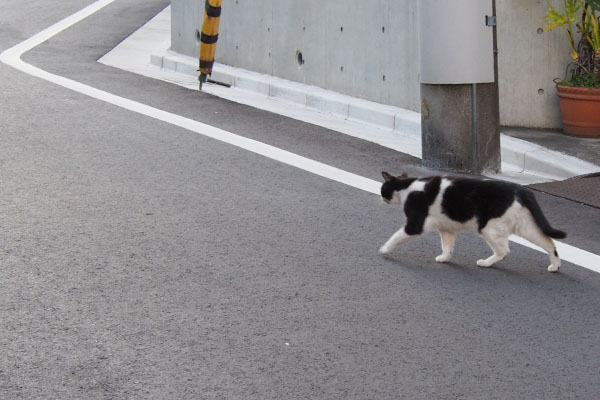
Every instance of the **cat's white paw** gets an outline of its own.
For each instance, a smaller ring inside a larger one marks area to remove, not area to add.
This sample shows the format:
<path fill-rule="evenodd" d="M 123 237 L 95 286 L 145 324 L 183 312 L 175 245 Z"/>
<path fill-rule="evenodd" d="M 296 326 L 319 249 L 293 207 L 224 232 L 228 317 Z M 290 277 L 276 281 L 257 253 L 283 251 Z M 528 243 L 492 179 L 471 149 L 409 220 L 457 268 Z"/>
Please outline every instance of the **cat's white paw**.
<path fill-rule="evenodd" d="M 435 261 L 439 263 L 446 263 L 451 260 L 451 255 L 445 255 L 444 254 L 436 256 Z"/>
<path fill-rule="evenodd" d="M 490 262 L 489 262 L 485 259 L 481 259 L 477 261 L 477 265 L 480 267 L 489 267 L 494 263 Z"/>
<path fill-rule="evenodd" d="M 384 245 L 378 250 L 379 254 L 384 255 L 384 256 L 389 255 L 392 251 L 392 249 L 387 246 Z"/>
<path fill-rule="evenodd" d="M 558 271 L 560 267 L 556 265 L 552 264 L 549 266 L 548 266 L 547 270 L 550 272 L 556 272 Z"/>

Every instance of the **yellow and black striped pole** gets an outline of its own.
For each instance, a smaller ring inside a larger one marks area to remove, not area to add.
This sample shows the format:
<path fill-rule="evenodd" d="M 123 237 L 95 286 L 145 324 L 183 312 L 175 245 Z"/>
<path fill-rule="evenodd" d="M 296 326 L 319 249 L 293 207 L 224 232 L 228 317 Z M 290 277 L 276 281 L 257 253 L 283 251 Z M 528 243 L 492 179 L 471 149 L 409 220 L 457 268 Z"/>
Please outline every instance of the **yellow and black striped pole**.
<path fill-rule="evenodd" d="M 221 6 L 222 0 L 205 0 L 205 6 L 204 17 L 201 32 L 200 44 L 199 67 L 200 74 L 199 79 L 199 86 L 201 91 L 204 82 L 206 82 L 207 76 L 211 74 L 213 66 L 216 49 L 216 45 L 218 38 L 218 33 L 221 10 Z"/>

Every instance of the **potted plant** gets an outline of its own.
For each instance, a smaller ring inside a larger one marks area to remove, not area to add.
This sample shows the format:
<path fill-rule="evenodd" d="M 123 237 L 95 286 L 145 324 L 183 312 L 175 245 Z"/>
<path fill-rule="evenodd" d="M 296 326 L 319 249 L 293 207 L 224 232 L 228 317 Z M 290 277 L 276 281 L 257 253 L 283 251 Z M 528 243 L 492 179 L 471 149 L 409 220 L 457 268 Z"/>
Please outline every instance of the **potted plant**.
<path fill-rule="evenodd" d="M 600 0 L 563 0 L 563 10 L 558 10 L 551 4 L 550 0 L 546 0 L 549 8 L 544 18 L 546 31 L 561 27 L 568 41 L 570 48 L 571 61 L 567 66 L 564 79 L 560 80 L 555 80 L 558 94 L 563 122 L 564 132 L 571 135 L 583 137 L 600 137 Z"/>

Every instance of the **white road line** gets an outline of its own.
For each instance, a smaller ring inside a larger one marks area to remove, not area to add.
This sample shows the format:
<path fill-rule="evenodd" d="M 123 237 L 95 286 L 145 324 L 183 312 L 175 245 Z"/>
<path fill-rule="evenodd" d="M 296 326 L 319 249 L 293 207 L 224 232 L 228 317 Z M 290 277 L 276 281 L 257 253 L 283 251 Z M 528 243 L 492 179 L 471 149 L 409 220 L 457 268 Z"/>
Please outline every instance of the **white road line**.
<path fill-rule="evenodd" d="M 338 182 L 375 194 L 380 195 L 380 182 L 375 181 L 272 146 L 255 140 L 249 139 L 215 127 L 131 100 L 103 91 L 82 83 L 57 75 L 42 70 L 21 60 L 21 56 L 28 51 L 115 1 L 116 0 L 100 0 L 92 4 L 0 54 L 0 61 L 28 74 L 88 96 L 117 106 L 194 132 L 237 147 Z M 559 253 L 564 260 L 596 272 L 600 273 L 600 256 L 561 242 L 556 242 Z M 512 236 L 511 240 L 527 247 L 543 252 L 540 248 L 520 238 Z"/>
<path fill-rule="evenodd" d="M 578 248 L 556 240 L 554 240 L 557 251 L 561 259 L 580 266 L 595 272 L 600 273 L 600 256 L 582 249 Z M 518 236 L 512 235 L 510 238 L 511 241 L 541 252 L 546 253 L 543 249 Z"/>

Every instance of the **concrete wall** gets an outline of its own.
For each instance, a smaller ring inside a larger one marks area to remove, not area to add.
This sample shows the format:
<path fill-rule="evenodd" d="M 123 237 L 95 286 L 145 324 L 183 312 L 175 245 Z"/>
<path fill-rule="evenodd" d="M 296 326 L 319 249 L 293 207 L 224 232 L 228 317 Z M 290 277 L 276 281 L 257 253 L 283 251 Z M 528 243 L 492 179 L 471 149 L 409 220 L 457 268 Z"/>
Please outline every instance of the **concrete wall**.
<path fill-rule="evenodd" d="M 418 0 L 327 0 L 224 0 L 221 18 L 220 33 L 216 57 L 217 62 L 256 71 L 374 101 L 420 112 Z M 546 0 L 497 0 L 499 63 L 500 119 L 502 125 L 548 128 L 560 128 L 560 115 L 552 79 L 563 76 L 568 57 L 568 50 L 560 31 L 538 33 L 546 7 Z M 201 28 L 204 0 L 172 0 L 172 50 L 197 58 L 199 46 L 197 31 Z M 558 6 L 563 0 L 552 0 Z M 298 62 L 300 52 L 303 63 Z"/>
<path fill-rule="evenodd" d="M 546 0 L 497 0 L 499 61 L 498 65 L 501 125 L 547 128 L 561 128 L 560 112 L 553 79 L 564 77 L 566 67 L 570 60 L 569 47 L 560 29 L 543 33 L 542 19 L 547 9 Z M 559 8 L 563 4 L 563 0 L 551 0 L 555 7 Z"/>

